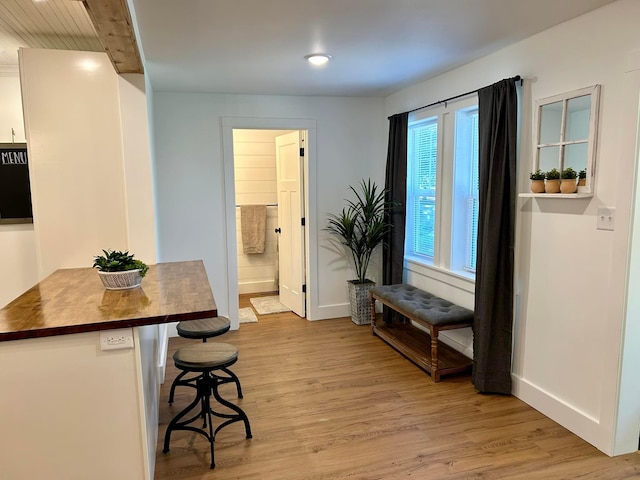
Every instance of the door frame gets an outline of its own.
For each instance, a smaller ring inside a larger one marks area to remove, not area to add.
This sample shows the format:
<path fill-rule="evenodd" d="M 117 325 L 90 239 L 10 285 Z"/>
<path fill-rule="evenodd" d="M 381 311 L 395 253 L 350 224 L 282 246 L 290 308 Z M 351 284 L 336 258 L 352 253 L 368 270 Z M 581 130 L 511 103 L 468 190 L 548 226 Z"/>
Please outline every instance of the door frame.
<path fill-rule="evenodd" d="M 305 232 L 305 279 L 306 287 L 305 307 L 308 321 L 311 317 L 314 310 L 315 291 L 319 287 L 311 282 L 311 278 L 317 278 L 317 222 L 314 207 L 317 203 L 316 178 L 316 121 L 311 119 L 242 117 L 222 117 L 222 135 L 225 217 L 227 262 L 225 266 L 228 282 L 228 314 L 232 329 L 239 329 L 238 272 L 236 221 L 233 134 L 233 129 L 278 130 L 303 130 L 307 132 L 303 169 Z"/>

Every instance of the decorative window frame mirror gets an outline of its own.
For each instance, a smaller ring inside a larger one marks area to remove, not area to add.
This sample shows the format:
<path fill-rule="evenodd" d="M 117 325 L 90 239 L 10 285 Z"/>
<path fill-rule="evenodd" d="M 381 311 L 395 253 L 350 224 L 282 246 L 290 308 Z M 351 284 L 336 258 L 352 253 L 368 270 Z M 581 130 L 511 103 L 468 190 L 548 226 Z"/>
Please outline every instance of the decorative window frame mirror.
<path fill-rule="evenodd" d="M 591 197 L 594 193 L 594 183 L 600 92 L 600 85 L 596 85 L 541 99 L 536 101 L 535 144 L 533 171 L 541 170 L 545 172 L 555 168 L 560 172 L 569 167 L 577 171 L 586 170 L 586 185 L 579 187 L 577 194 L 530 194 L 526 196 L 569 198 Z"/>

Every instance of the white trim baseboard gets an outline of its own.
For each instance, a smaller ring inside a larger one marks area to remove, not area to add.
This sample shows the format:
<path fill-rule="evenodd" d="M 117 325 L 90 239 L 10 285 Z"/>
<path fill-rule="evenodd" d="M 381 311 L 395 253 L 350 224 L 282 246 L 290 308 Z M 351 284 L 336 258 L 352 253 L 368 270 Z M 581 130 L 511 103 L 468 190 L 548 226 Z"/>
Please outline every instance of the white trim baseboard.
<path fill-rule="evenodd" d="M 512 394 L 529 405 L 577 435 L 609 456 L 613 455 L 612 446 L 602 441 L 603 436 L 602 431 L 607 427 L 602 425 L 598 419 L 576 408 L 523 378 L 512 373 Z"/>

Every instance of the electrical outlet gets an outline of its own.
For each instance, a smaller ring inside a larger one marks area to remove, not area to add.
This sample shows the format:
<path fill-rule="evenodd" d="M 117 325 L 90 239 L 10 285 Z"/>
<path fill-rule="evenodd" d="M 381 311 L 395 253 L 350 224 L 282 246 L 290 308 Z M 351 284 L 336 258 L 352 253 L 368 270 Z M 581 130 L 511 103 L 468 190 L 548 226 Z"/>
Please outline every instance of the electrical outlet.
<path fill-rule="evenodd" d="M 597 230 L 606 230 L 613 231 L 615 224 L 615 207 L 598 207 L 597 212 Z"/>
<path fill-rule="evenodd" d="M 100 346 L 101 350 L 112 350 L 133 348 L 133 333 L 131 328 L 125 329 L 111 330 L 100 332 Z"/>

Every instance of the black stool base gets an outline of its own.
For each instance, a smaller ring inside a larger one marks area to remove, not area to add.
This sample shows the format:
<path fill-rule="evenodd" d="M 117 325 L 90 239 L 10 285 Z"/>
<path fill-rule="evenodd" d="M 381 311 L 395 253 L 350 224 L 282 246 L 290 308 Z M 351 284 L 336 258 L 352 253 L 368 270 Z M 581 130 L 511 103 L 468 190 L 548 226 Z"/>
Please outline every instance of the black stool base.
<path fill-rule="evenodd" d="M 172 384 L 169 397 L 168 403 L 173 405 L 176 387 L 181 386 L 186 386 L 194 388 L 197 388 L 196 383 L 197 379 L 201 377 L 201 374 L 188 378 L 183 378 L 190 372 L 186 371 L 182 371 L 177 375 Z M 243 398 L 242 388 L 238 376 L 229 369 L 227 367 L 219 369 L 229 376 L 227 377 L 215 376 L 220 379 L 221 383 L 226 383 L 233 382 L 236 384 L 237 396 L 239 398 Z"/>
<path fill-rule="evenodd" d="M 215 436 L 221 429 L 235 422 L 244 422 L 246 438 L 253 438 L 248 418 L 244 411 L 239 407 L 221 397 L 218 391 L 218 385 L 238 380 L 236 376 L 223 367 L 224 373 L 230 373 L 235 379 L 227 377 L 220 377 L 209 371 L 205 371 L 197 377 L 190 379 L 187 385 L 194 387 L 193 381 L 194 379 L 197 392 L 195 399 L 172 419 L 167 428 L 165 436 L 163 452 L 168 454 L 171 434 L 175 430 L 193 431 L 205 437 L 210 442 L 211 463 L 210 468 L 215 469 L 214 448 Z M 219 403 L 236 413 L 227 413 L 215 411 L 211 406 L 210 395 Z M 214 429 L 212 422 L 212 416 L 224 419 L 224 421 Z M 202 428 L 195 427 L 190 424 L 199 419 L 204 419 L 204 424 Z M 238 396 L 242 399 L 239 382 L 236 382 L 238 389 Z M 199 409 L 188 418 L 184 419 L 190 412 Z M 180 375 L 187 374 L 184 370 Z"/>

